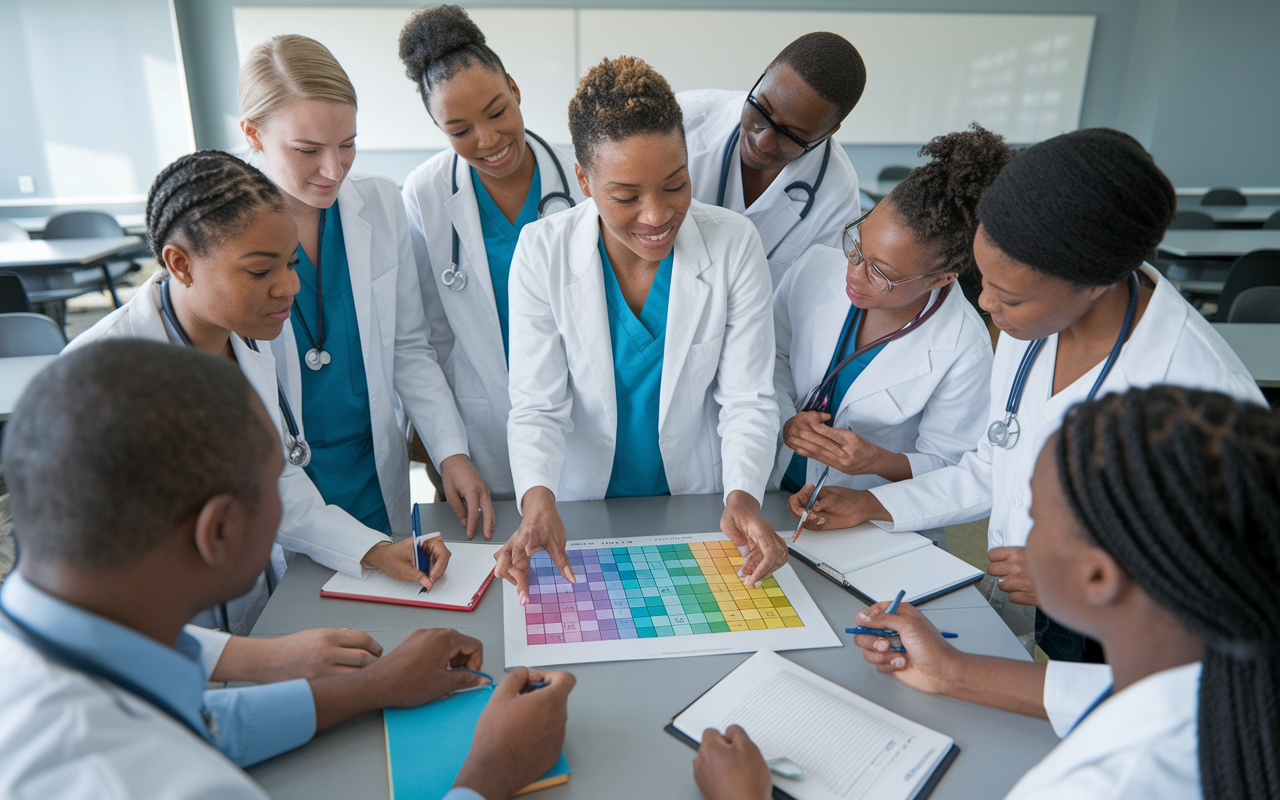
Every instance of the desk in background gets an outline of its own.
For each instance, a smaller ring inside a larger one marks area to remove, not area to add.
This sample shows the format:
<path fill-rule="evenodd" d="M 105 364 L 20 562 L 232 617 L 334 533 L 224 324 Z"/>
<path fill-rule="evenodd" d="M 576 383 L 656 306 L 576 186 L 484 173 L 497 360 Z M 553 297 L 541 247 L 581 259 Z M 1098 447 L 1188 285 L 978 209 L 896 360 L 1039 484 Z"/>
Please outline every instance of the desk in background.
<path fill-rule="evenodd" d="M 121 306 L 108 265 L 110 261 L 132 256 L 140 256 L 149 251 L 142 238 L 137 236 L 124 237 L 39 240 L 0 242 L 0 271 L 13 271 L 21 276 L 36 277 L 69 273 L 75 277 L 78 272 L 100 269 L 116 307 Z M 61 296 L 47 299 L 63 299 L 96 290 L 96 284 L 82 289 L 68 289 L 58 292 Z M 33 302 L 40 302 L 42 298 L 34 297 Z M 77 285 L 83 280 L 74 280 Z"/>
<path fill-rule="evenodd" d="M 58 357 L 54 355 L 0 358 L 0 422 L 9 419 L 22 393 L 38 372 Z"/>
<path fill-rule="evenodd" d="M 1167 231 L 1158 248 L 1160 252 L 1178 258 L 1200 258 L 1231 259 L 1255 250 L 1266 249 L 1280 249 L 1280 229 L 1228 229 L 1208 230 L 1181 229 Z"/>
<path fill-rule="evenodd" d="M 1280 205 L 1259 204 L 1240 206 L 1216 205 L 1204 205 L 1196 203 L 1179 203 L 1178 211 L 1194 211 L 1204 213 L 1212 217 L 1215 222 L 1221 224 L 1252 224 L 1258 227 L 1274 213 L 1280 210 Z"/>
<path fill-rule="evenodd" d="M 1227 342 L 1239 357 L 1260 387 L 1280 387 L 1280 324 L 1248 323 L 1213 323 L 1213 327 Z"/>
<path fill-rule="evenodd" d="M 692 775 L 693 751 L 662 730 L 672 717 L 749 656 L 738 654 L 657 660 L 570 665 L 578 683 L 571 696 L 565 749 L 573 772 L 569 784 L 537 793 L 544 800 L 572 798 L 701 798 Z M 1058 742 L 1047 722 L 915 691 L 865 663 L 850 636 L 841 632 L 865 605 L 806 566 L 792 560 L 795 571 L 845 645 L 841 648 L 786 652 L 785 657 L 896 712 L 952 736 L 962 751 L 931 796 L 934 800 L 1001 796 Z M 502 587 L 496 580 L 472 613 L 319 598 L 319 588 L 333 573 L 297 555 L 253 630 L 253 635 L 281 635 L 312 627 L 348 627 L 367 630 L 388 650 L 415 628 L 449 626 L 483 641 L 486 671 L 500 674 L 504 663 Z M 304 747 L 249 769 L 275 800 L 337 798 L 387 798 L 389 791 L 382 715 L 373 712 L 324 732 Z M 679 496 L 562 503 L 558 505 L 570 539 L 716 531 L 723 506 L 719 496 Z M 938 626 L 961 634 L 955 643 L 964 650 L 1027 660 L 1027 652 L 973 586 L 921 606 Z M 448 541 L 464 540 L 463 529 L 446 503 L 421 505 L 423 530 L 442 530 Z M 768 494 L 761 515 L 781 529 L 795 529 L 783 494 Z M 498 543 L 520 524 L 514 502 L 496 502 Z"/>

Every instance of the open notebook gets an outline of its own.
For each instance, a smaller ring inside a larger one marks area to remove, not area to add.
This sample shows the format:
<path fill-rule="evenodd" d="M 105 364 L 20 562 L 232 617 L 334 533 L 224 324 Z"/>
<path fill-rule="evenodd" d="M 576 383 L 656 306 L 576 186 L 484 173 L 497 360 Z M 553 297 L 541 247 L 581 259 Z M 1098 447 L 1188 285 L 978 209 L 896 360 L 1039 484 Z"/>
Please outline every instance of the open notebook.
<path fill-rule="evenodd" d="M 450 558 L 445 574 L 429 593 L 416 582 L 398 580 L 376 571 L 366 570 L 366 577 L 355 578 L 337 572 L 322 588 L 319 595 L 328 597 L 458 610 L 473 610 L 492 580 L 496 553 L 501 545 L 465 542 L 449 542 Z"/>
<path fill-rule="evenodd" d="M 984 573 L 966 562 L 933 545 L 929 539 L 912 532 L 887 532 L 869 522 L 853 528 L 824 531 L 804 531 L 797 543 L 789 545 L 791 551 L 801 560 L 853 593 L 873 603 L 891 600 L 904 588 L 906 601 L 915 604 L 931 599 L 980 580 Z"/>
<path fill-rule="evenodd" d="M 666 730 L 696 749 L 706 728 L 724 730 L 733 723 L 743 727 L 767 759 L 785 756 L 808 773 L 803 781 L 772 775 L 776 796 L 805 800 L 924 800 L 959 752 L 951 738 L 906 719 L 765 649 L 746 661 L 676 716 Z"/>

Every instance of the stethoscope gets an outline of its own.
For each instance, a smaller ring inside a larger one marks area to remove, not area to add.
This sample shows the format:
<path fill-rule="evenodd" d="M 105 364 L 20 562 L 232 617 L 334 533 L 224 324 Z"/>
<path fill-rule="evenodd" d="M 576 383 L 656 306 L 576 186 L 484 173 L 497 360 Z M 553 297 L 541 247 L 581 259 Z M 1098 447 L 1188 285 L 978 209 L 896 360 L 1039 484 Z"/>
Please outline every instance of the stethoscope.
<path fill-rule="evenodd" d="M 1020 427 L 1017 416 L 1021 395 L 1032 367 L 1047 338 L 1032 341 L 1025 351 L 1015 376 L 1006 405 L 1004 419 L 991 422 L 987 432 L 988 441 L 994 446 L 1010 450 L 1015 446 L 1020 436 Z M 1131 273 L 1129 280 L 1130 297 L 1126 315 L 1120 332 L 1099 374 L 1085 400 L 1092 400 L 1118 358 L 1123 345 L 1132 329 L 1138 303 L 1139 287 L 1136 273 Z"/>
<path fill-rule="evenodd" d="M 550 203 L 561 200 L 566 203 L 566 209 L 575 207 L 576 203 L 571 195 L 567 176 L 557 156 L 546 141 L 532 131 L 526 130 L 526 135 L 538 142 L 548 153 L 554 165 L 562 184 L 562 191 L 551 192 L 542 197 L 537 206 L 537 215 L 540 220 L 547 214 L 547 208 Z M 451 290 L 460 291 L 466 286 L 467 276 L 459 266 L 460 238 L 455 225 L 451 227 L 452 240 L 450 267 L 441 274 L 441 282 Z M 455 152 L 452 159 L 451 174 L 451 194 L 456 195 L 459 189 L 457 180 L 458 156 Z"/>
<path fill-rule="evenodd" d="M 287 456 L 288 462 L 298 467 L 306 467 L 311 459 L 311 450 L 308 444 L 300 434 L 293 412 L 281 385 L 277 378 L 278 402 L 288 433 L 287 445 L 289 449 Z M 162 313 L 165 319 L 178 335 L 184 345 L 192 346 L 192 342 L 177 318 L 173 309 L 167 278 L 161 282 Z M 246 345 L 255 352 L 260 352 L 256 341 L 248 338 L 243 338 Z"/>
<path fill-rule="evenodd" d="M 806 195 L 806 200 L 796 223 L 792 225 L 767 254 L 767 258 L 771 258 L 782 243 L 809 214 L 816 200 L 816 195 L 826 173 L 832 148 L 831 139 L 827 138 L 823 156 L 817 177 L 812 185 L 804 181 L 796 181 L 786 186 L 783 192 L 790 197 L 792 191 L 803 191 Z M 733 158 L 741 135 L 741 125 L 737 125 L 733 130 L 724 148 L 718 187 L 716 205 L 724 208 L 728 179 L 733 162 Z"/>

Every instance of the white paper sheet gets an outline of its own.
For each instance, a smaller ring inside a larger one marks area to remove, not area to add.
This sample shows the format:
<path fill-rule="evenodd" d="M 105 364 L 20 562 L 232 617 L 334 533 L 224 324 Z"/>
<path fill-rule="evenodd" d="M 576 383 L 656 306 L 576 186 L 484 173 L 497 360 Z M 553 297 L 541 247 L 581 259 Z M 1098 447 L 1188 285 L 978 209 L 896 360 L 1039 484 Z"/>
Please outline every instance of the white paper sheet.
<path fill-rule="evenodd" d="M 365 578 L 354 578 L 338 572 L 322 587 L 322 591 L 351 595 L 365 596 L 410 603 L 429 603 L 447 606 L 467 607 L 494 568 L 496 554 L 501 545 L 465 542 L 447 542 L 451 555 L 445 574 L 428 593 L 416 582 L 398 580 L 376 571 L 368 570 Z"/>
<path fill-rule="evenodd" d="M 823 563 L 841 573 L 847 573 L 932 544 L 930 540 L 913 532 L 888 532 L 870 523 L 865 523 L 856 527 L 826 531 L 803 531 L 797 543 L 789 546 L 812 560 Z"/>
<path fill-rule="evenodd" d="M 892 600 L 900 589 L 906 591 L 905 600 L 912 603 L 981 576 L 982 571 L 937 547 L 930 545 L 855 571 L 845 573 L 844 577 L 854 589 L 878 602 Z"/>

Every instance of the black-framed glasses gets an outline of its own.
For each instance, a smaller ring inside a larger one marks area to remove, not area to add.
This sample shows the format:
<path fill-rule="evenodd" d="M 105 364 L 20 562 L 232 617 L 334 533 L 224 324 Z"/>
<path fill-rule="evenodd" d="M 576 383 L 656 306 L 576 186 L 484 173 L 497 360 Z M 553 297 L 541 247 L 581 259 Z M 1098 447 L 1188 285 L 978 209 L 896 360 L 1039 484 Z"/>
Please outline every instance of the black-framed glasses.
<path fill-rule="evenodd" d="M 794 158 L 809 152 L 821 144 L 828 137 L 824 136 L 811 143 L 805 142 L 785 127 L 776 122 L 761 106 L 755 96 L 755 90 L 763 79 L 763 73 L 753 86 L 746 99 L 746 106 L 745 110 L 754 133 L 759 133 L 766 128 L 771 128 L 782 137 L 778 142 L 779 150 Z M 750 116 L 758 116 L 760 120 L 750 119 Z"/>
<path fill-rule="evenodd" d="M 842 232 L 843 249 L 847 259 L 852 265 L 864 265 L 868 280 L 880 293 L 888 293 L 893 287 L 935 274 L 936 272 L 929 272 L 909 278 L 897 281 L 890 280 L 876 264 L 865 257 L 860 249 L 860 225 L 869 215 L 872 211 L 868 211 L 856 220 L 846 225 Z"/>

